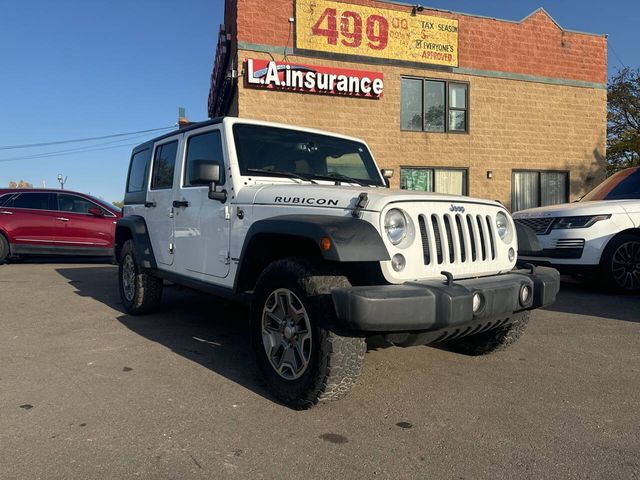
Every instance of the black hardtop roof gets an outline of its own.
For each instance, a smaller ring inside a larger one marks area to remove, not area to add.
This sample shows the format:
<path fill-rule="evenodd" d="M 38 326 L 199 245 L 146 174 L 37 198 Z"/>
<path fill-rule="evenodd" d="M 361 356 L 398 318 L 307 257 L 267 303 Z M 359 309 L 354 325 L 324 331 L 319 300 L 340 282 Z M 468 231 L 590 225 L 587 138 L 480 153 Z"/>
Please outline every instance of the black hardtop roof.
<path fill-rule="evenodd" d="M 182 133 L 187 132 L 192 130 L 210 125 L 221 124 L 224 118 L 225 117 L 219 117 L 200 122 L 193 123 L 187 126 L 164 134 L 149 140 L 133 148 L 134 153 L 151 147 L 154 143 L 166 138 Z"/>

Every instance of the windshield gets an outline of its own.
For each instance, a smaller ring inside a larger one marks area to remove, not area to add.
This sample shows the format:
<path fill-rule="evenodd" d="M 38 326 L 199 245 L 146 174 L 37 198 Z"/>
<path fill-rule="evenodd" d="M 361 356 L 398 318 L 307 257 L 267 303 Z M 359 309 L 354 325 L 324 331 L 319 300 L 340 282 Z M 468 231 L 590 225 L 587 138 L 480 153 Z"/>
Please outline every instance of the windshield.
<path fill-rule="evenodd" d="M 581 201 L 612 200 L 629 199 L 640 199 L 640 168 L 630 168 L 619 172 L 610 177 L 581 199 Z"/>
<path fill-rule="evenodd" d="M 259 169 L 258 175 L 270 175 L 277 176 L 280 171 L 282 176 L 286 172 L 307 179 L 331 180 L 380 186 L 385 186 L 369 151 L 365 145 L 359 142 L 323 135 L 288 129 L 247 124 L 236 124 L 233 128 L 235 143 L 241 175 L 255 175 Z"/>
<path fill-rule="evenodd" d="M 91 195 L 89 196 L 97 203 L 115 212 L 120 213 L 121 213 L 121 209 L 118 207 L 106 201 Z"/>

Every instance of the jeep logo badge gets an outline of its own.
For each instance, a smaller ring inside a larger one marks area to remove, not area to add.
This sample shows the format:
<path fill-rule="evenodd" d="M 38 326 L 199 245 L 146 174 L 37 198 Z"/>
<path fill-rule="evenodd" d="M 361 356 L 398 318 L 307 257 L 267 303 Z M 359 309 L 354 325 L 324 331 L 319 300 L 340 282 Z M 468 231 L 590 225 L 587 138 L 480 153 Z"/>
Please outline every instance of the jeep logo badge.
<path fill-rule="evenodd" d="M 463 213 L 465 212 L 465 208 L 462 206 L 456 206 L 452 204 L 451 203 L 450 210 L 452 212 L 458 212 Z"/>

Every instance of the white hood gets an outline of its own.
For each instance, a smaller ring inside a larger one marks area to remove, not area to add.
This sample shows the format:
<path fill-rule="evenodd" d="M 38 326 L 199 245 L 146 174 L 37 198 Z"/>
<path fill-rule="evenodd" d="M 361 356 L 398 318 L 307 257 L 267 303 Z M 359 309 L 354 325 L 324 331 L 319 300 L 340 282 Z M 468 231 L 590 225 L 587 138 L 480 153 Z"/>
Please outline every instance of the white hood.
<path fill-rule="evenodd" d="M 513 214 L 514 218 L 565 217 L 571 216 L 592 215 L 623 213 L 627 212 L 627 207 L 633 202 L 639 202 L 636 200 L 609 200 L 605 201 L 592 201 L 568 203 L 529 209 L 520 211 Z"/>
<path fill-rule="evenodd" d="M 452 204 L 468 203 L 481 204 L 494 207 L 501 206 L 498 202 L 478 199 L 462 196 L 383 188 L 326 184 L 303 184 L 281 183 L 283 184 L 257 185 L 245 187 L 238 193 L 237 202 L 247 204 L 272 205 L 280 205 L 287 204 L 312 207 L 330 207 L 344 209 L 353 208 L 360 194 L 365 192 L 368 197 L 367 211 L 381 211 L 387 204 L 395 202 L 448 202 Z"/>

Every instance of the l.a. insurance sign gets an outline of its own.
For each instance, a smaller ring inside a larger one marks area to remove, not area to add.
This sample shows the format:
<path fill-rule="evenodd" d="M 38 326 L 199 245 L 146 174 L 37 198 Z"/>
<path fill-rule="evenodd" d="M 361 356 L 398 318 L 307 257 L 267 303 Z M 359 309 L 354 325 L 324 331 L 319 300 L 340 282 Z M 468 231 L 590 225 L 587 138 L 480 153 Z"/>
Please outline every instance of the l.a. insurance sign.
<path fill-rule="evenodd" d="M 383 73 L 322 66 L 317 66 L 294 63 L 288 63 L 255 59 L 247 59 L 245 67 L 245 86 L 255 88 L 261 88 L 301 92 L 374 98 L 378 98 L 382 95 L 384 87 Z"/>
<path fill-rule="evenodd" d="M 411 14 L 411 5 L 407 4 L 406 11 L 376 8 L 328 0 L 296 0 L 296 49 L 325 52 L 336 54 L 351 55 L 447 66 L 458 66 L 458 21 L 454 19 Z"/>

